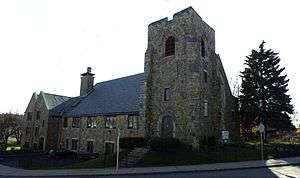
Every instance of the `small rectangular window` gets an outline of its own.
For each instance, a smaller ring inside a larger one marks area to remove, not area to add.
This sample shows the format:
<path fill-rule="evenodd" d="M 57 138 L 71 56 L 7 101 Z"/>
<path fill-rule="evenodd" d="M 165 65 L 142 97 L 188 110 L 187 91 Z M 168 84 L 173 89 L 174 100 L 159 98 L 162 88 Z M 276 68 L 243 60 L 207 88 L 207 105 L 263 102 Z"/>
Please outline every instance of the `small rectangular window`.
<path fill-rule="evenodd" d="M 111 129 L 116 128 L 117 124 L 116 123 L 116 117 L 107 117 L 105 121 L 105 128 L 110 128 Z"/>
<path fill-rule="evenodd" d="M 32 120 L 32 112 L 28 112 L 27 115 L 27 120 Z"/>
<path fill-rule="evenodd" d="M 72 123 L 72 128 L 79 128 L 79 126 L 80 118 L 73 118 Z"/>
<path fill-rule="evenodd" d="M 114 146 L 115 148 L 114 143 L 110 142 L 106 142 L 105 145 L 105 154 L 110 155 L 108 154 L 113 154 L 114 152 Z"/>
<path fill-rule="evenodd" d="M 170 99 L 170 88 L 165 88 L 164 91 L 164 101 L 169 101 Z"/>
<path fill-rule="evenodd" d="M 63 127 L 66 128 L 68 127 L 68 118 L 64 118 L 63 121 Z"/>
<path fill-rule="evenodd" d="M 207 83 L 208 81 L 208 75 L 206 70 L 204 70 L 204 82 Z"/>
<path fill-rule="evenodd" d="M 40 118 L 40 111 L 37 111 L 36 114 L 36 120 L 39 120 Z"/>
<path fill-rule="evenodd" d="M 94 151 L 94 141 L 89 141 L 91 140 L 87 141 L 87 150 L 85 150 L 89 153 L 93 153 Z"/>
<path fill-rule="evenodd" d="M 87 119 L 87 128 L 96 128 L 96 117 L 90 117 L 88 118 Z"/>
<path fill-rule="evenodd" d="M 67 149 L 68 151 L 69 147 L 69 139 L 66 139 L 65 142 L 65 149 Z"/>
<path fill-rule="evenodd" d="M 42 123 L 42 127 L 46 126 L 45 125 L 45 120 L 43 120 Z"/>
<path fill-rule="evenodd" d="M 128 129 L 138 129 L 138 116 L 130 115 L 128 117 Z"/>
<path fill-rule="evenodd" d="M 208 102 L 206 101 L 204 101 L 204 116 L 208 116 Z"/>
<path fill-rule="evenodd" d="M 76 138 L 74 139 L 72 139 L 71 151 L 72 150 L 77 151 L 78 149 L 78 139 Z"/>
<path fill-rule="evenodd" d="M 26 129 L 25 134 L 28 135 L 29 135 L 30 131 L 30 127 L 26 127 Z"/>
<path fill-rule="evenodd" d="M 35 127 L 35 131 L 34 135 L 37 136 L 39 132 L 39 127 Z"/>

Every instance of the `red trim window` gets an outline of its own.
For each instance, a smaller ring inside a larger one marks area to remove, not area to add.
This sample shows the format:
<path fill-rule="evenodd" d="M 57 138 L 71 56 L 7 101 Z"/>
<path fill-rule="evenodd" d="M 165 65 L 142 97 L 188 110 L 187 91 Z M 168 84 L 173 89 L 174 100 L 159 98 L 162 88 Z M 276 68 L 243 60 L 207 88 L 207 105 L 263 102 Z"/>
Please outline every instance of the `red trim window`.
<path fill-rule="evenodd" d="M 173 36 L 169 36 L 171 37 L 168 37 L 165 43 L 165 56 L 170 56 L 175 54 L 175 38 Z"/>

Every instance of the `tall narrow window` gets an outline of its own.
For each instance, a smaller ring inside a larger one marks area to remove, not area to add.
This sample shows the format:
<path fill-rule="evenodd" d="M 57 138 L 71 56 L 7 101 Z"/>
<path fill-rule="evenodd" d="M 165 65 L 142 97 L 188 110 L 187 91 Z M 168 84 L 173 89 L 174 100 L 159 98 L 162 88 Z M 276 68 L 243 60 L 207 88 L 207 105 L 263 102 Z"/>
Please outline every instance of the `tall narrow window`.
<path fill-rule="evenodd" d="M 165 88 L 164 91 L 164 101 L 169 101 L 170 99 L 170 88 Z"/>
<path fill-rule="evenodd" d="M 65 142 L 65 149 L 67 149 L 68 151 L 69 147 L 69 139 L 66 139 Z"/>
<path fill-rule="evenodd" d="M 208 75 L 206 70 L 204 70 L 204 82 L 207 83 L 208 81 Z"/>
<path fill-rule="evenodd" d="M 71 147 L 71 150 L 77 151 L 78 147 L 78 139 L 76 138 L 72 138 L 71 142 L 72 140 L 71 145 L 72 143 Z"/>
<path fill-rule="evenodd" d="M 40 111 L 37 111 L 36 114 L 36 120 L 39 120 L 40 118 Z"/>
<path fill-rule="evenodd" d="M 204 57 L 206 56 L 205 45 L 204 41 L 205 40 L 201 39 L 201 56 Z"/>
<path fill-rule="evenodd" d="M 26 129 L 25 134 L 28 135 L 29 135 L 30 129 L 30 127 L 26 127 Z"/>
<path fill-rule="evenodd" d="M 68 127 L 68 118 L 64 118 L 63 121 L 63 127 L 66 128 Z"/>
<path fill-rule="evenodd" d="M 204 104 L 204 116 L 208 116 L 208 103 L 205 99 Z"/>
<path fill-rule="evenodd" d="M 28 112 L 27 115 L 27 120 L 32 120 L 32 112 Z"/>
<path fill-rule="evenodd" d="M 94 141 L 88 140 L 87 143 L 87 150 L 85 150 L 89 153 L 93 153 L 94 151 Z"/>
<path fill-rule="evenodd" d="M 165 43 L 165 56 L 170 56 L 175 54 L 175 38 L 171 36 L 169 37 L 168 37 Z"/>
<path fill-rule="evenodd" d="M 35 130 L 34 135 L 37 136 L 39 132 L 39 127 L 35 127 Z"/>

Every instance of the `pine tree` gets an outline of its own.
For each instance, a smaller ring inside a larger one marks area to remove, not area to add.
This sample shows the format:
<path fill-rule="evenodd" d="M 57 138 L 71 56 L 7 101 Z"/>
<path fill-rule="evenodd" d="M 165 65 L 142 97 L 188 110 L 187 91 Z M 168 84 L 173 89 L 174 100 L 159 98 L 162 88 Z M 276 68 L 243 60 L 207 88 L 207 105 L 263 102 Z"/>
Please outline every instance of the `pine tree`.
<path fill-rule="evenodd" d="M 263 122 L 266 128 L 270 128 L 278 130 L 291 130 L 295 129 L 291 122 L 289 115 L 293 113 L 293 107 L 291 104 L 291 98 L 287 93 L 288 89 L 287 88 L 289 80 L 285 78 L 288 76 L 282 74 L 285 68 L 281 68 L 279 65 L 280 61 L 279 55 L 270 49 L 265 51 L 264 47 L 264 40 L 259 46 L 259 51 L 253 50 L 252 51 L 251 55 L 247 56 L 245 62 L 246 68 L 241 74 L 242 79 L 240 100 L 241 106 L 241 121 L 243 134 L 247 137 L 251 137 L 252 129 L 255 126 L 259 124 L 259 122 Z"/>

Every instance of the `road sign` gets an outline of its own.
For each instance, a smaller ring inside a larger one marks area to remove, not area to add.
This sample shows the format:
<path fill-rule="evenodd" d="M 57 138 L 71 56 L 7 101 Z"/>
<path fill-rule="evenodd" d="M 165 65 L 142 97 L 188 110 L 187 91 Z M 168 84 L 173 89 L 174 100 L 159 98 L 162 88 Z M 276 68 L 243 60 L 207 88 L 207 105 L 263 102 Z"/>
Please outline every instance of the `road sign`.
<path fill-rule="evenodd" d="M 260 132 L 260 133 L 264 133 L 265 131 L 265 127 L 261 122 L 258 127 L 258 128 Z"/>
<path fill-rule="evenodd" d="M 228 140 L 229 138 L 229 131 L 222 131 L 222 139 L 224 140 Z"/>

